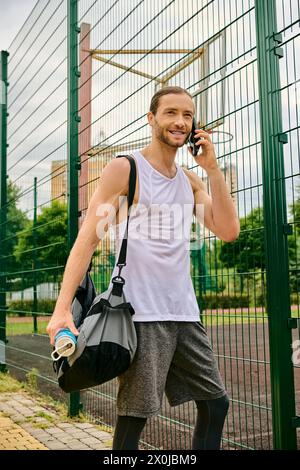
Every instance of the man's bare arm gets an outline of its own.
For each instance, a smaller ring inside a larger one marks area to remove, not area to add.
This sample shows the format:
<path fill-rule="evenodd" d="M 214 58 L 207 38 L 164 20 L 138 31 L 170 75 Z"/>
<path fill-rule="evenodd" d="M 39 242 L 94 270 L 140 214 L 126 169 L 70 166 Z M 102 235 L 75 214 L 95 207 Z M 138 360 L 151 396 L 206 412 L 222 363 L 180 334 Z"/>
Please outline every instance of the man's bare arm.
<path fill-rule="evenodd" d="M 78 334 L 73 322 L 71 311 L 71 306 L 76 290 L 83 278 L 87 270 L 94 252 L 100 240 L 104 238 L 110 224 L 115 222 L 115 217 L 119 209 L 119 201 L 121 196 L 126 196 L 128 190 L 130 167 L 128 160 L 123 158 L 113 160 L 104 169 L 101 177 L 101 181 L 91 199 L 86 216 L 69 256 L 66 265 L 60 291 L 53 314 L 47 328 L 51 344 L 54 344 L 54 339 L 57 332 L 62 328 L 68 328 L 76 334 Z"/>
<path fill-rule="evenodd" d="M 197 211 L 198 205 L 204 204 L 204 222 L 205 226 L 214 233 L 217 237 L 226 242 L 232 242 L 238 237 L 240 229 L 239 219 L 231 196 L 221 170 L 219 168 L 208 174 L 210 182 L 211 196 L 210 198 L 201 179 L 198 180 L 198 188 L 195 192 L 196 214 L 197 217 Z"/>
<path fill-rule="evenodd" d="M 193 171 L 184 170 L 189 178 L 194 194 L 194 199 L 195 203 L 194 212 L 198 221 L 203 224 L 219 238 L 224 241 L 229 242 L 233 241 L 239 236 L 240 225 L 236 210 L 221 170 L 218 168 L 209 174 L 211 193 L 211 197 L 207 192 L 204 184 L 200 177 Z"/>

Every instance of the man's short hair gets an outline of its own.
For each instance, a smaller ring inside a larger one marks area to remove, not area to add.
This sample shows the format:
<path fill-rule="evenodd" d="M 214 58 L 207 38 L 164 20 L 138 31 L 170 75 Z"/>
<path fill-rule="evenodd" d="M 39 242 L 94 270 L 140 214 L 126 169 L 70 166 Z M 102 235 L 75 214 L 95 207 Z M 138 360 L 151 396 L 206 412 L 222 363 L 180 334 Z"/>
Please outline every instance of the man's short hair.
<path fill-rule="evenodd" d="M 151 111 L 154 115 L 158 112 L 157 111 L 159 105 L 159 101 L 162 96 L 169 94 L 185 94 L 191 98 L 192 99 L 193 99 L 192 95 L 186 90 L 178 86 L 166 86 L 157 91 L 153 96 L 151 100 L 150 107 L 150 113 Z"/>

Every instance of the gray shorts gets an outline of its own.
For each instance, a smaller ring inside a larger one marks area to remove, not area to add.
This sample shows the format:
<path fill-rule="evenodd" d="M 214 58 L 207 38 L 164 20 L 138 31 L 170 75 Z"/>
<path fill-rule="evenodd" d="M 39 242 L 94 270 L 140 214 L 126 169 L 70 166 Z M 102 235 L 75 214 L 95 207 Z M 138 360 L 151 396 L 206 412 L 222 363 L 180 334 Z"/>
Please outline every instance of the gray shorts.
<path fill-rule="evenodd" d="M 118 378 L 119 382 L 119 388 L 117 400 L 117 413 L 124 416 L 149 417 L 158 414 L 161 408 L 164 390 L 171 406 L 175 406 L 191 400 L 207 400 L 220 398 L 226 393 L 211 346 L 204 327 L 201 322 L 184 322 L 160 321 L 158 322 L 135 322 L 138 343 L 136 355 L 128 370 Z"/>

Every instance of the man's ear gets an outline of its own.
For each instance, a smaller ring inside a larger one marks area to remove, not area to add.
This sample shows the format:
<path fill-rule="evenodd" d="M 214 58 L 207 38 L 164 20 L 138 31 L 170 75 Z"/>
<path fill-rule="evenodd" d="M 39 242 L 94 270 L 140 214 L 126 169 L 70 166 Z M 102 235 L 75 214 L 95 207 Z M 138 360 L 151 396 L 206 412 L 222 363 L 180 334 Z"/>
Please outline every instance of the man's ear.
<path fill-rule="evenodd" d="M 148 122 L 151 127 L 153 126 L 154 116 L 154 115 L 150 110 L 147 114 L 147 116 Z"/>

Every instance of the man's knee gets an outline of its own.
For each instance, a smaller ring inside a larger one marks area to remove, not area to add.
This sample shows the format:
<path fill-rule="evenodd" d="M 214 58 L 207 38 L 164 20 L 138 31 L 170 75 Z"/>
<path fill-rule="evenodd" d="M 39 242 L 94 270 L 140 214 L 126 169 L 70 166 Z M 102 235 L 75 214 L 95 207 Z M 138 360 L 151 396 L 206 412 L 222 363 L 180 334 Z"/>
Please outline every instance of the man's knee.
<path fill-rule="evenodd" d="M 230 405 L 230 402 L 229 397 L 226 392 L 226 394 L 222 397 L 223 401 L 223 404 L 225 416 L 227 416 Z"/>
<path fill-rule="evenodd" d="M 227 393 L 221 397 L 217 399 L 207 400 L 200 400 L 195 402 L 199 412 L 203 411 L 203 409 L 209 407 L 210 411 L 210 412 L 214 412 L 219 415 L 221 415 L 222 414 L 225 418 L 227 414 L 229 409 L 230 401 L 228 396 Z"/>

